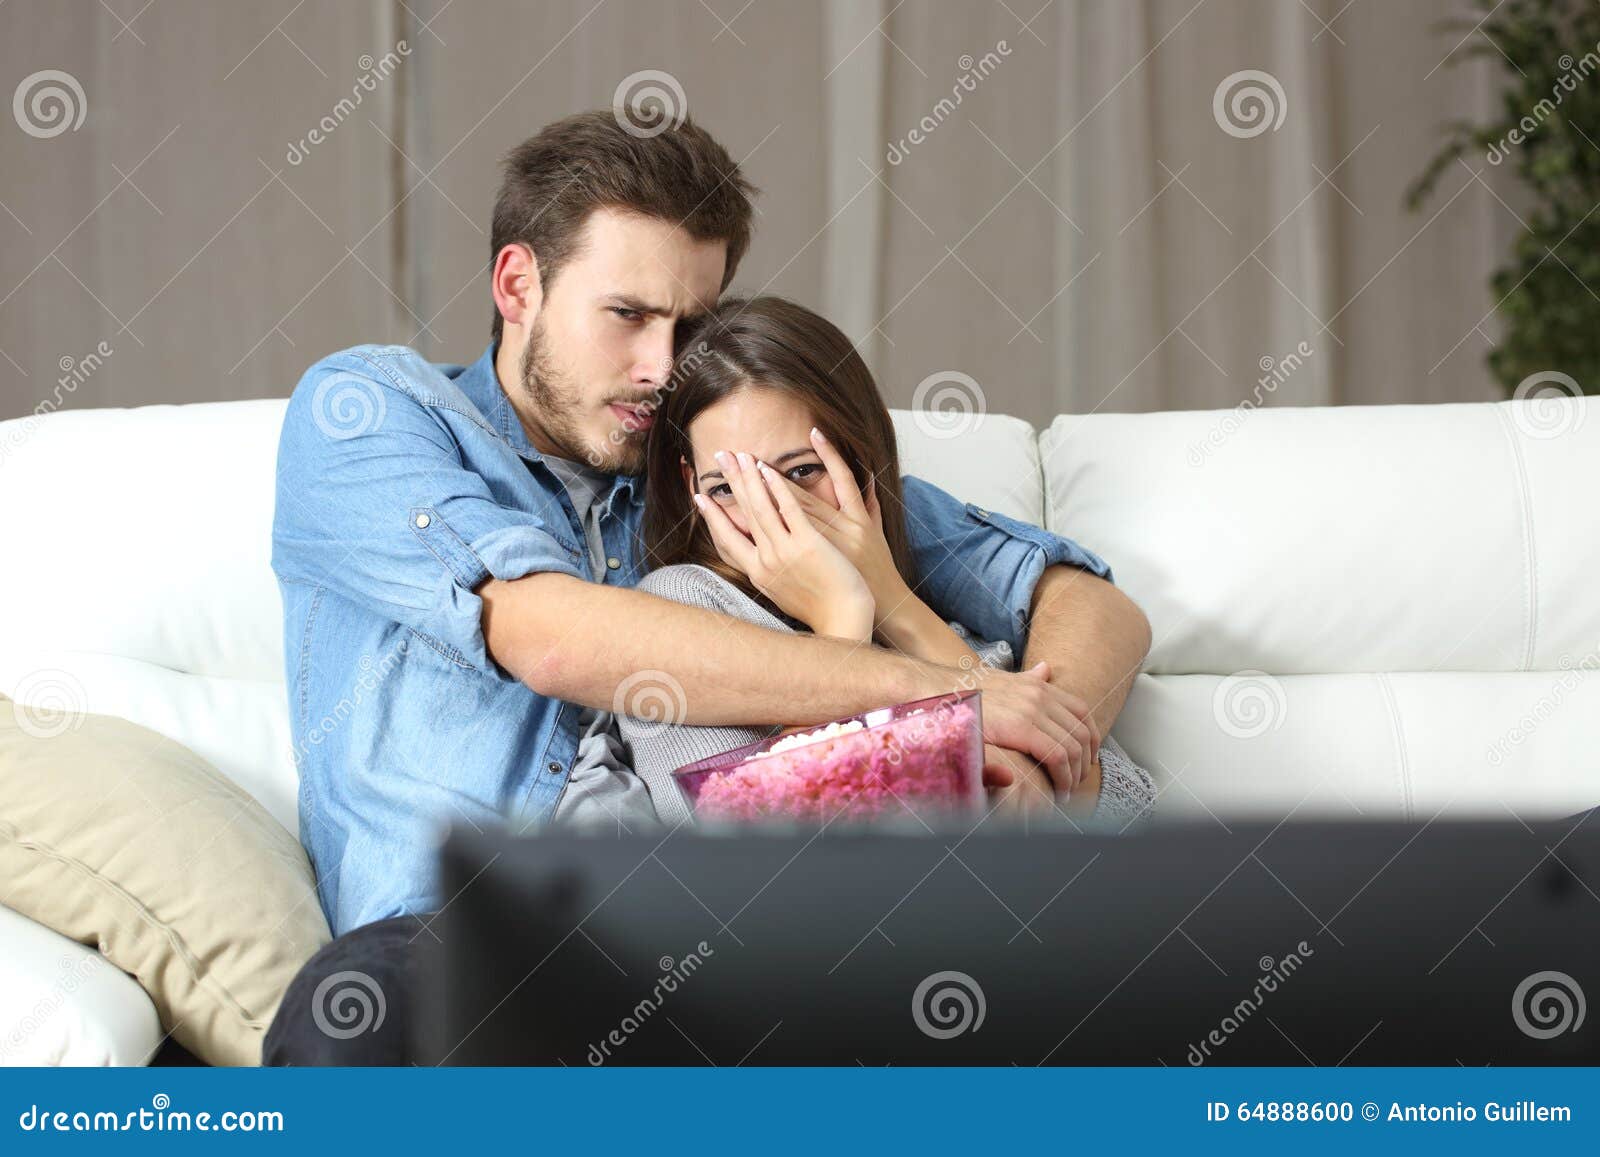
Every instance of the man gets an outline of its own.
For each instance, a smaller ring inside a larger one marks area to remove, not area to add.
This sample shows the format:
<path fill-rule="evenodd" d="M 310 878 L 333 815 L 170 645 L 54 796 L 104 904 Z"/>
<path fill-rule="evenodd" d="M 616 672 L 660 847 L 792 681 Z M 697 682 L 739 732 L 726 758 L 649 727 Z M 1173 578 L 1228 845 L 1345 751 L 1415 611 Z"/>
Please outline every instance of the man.
<path fill-rule="evenodd" d="M 602 111 L 555 122 L 511 153 L 492 219 L 493 342 L 471 367 L 435 366 L 403 347 L 355 347 L 312 366 L 290 400 L 280 446 L 272 560 L 283 592 L 291 716 L 301 779 L 301 831 L 336 940 L 305 966 L 286 996 L 265 1046 L 267 1063 L 402 1063 L 411 945 L 447 898 L 436 894 L 434 858 L 440 829 L 451 822 L 528 829 L 602 788 L 620 755 L 605 726 L 641 678 L 669 686 L 680 722 L 808 724 L 980 681 L 993 761 L 1014 771 L 1016 790 L 1073 785 L 1097 774 L 1095 757 L 1149 644 L 1144 616 L 1110 584 L 1106 563 L 1065 539 L 959 502 L 933 488 L 908 507 L 908 526 L 929 606 L 1045 666 L 1030 673 L 956 671 L 841 640 L 780 634 L 630 590 L 644 570 L 632 549 L 643 497 L 638 475 L 653 401 L 668 386 L 678 328 L 708 309 L 730 282 L 750 239 L 752 189 L 726 151 L 692 121 L 640 138 Z M 339 976 L 377 990 L 386 1021 L 354 1036 L 338 1027 Z"/>

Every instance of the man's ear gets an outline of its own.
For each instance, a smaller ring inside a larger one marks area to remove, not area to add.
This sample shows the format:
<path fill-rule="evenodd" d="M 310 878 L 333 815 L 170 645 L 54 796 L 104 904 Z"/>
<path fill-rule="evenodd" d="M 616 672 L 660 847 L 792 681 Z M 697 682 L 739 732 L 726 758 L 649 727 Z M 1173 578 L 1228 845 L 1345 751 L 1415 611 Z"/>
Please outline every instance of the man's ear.
<path fill-rule="evenodd" d="M 512 243 L 503 247 L 496 256 L 492 271 L 492 292 L 495 303 L 505 323 L 529 329 L 537 319 L 542 303 L 542 290 L 537 259 L 529 246 L 521 243 Z"/>

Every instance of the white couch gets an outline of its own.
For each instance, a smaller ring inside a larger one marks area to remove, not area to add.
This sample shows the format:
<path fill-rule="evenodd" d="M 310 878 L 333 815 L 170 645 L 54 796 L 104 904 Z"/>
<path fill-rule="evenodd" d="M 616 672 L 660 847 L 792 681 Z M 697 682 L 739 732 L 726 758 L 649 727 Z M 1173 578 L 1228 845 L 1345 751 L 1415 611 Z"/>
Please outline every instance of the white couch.
<path fill-rule="evenodd" d="M 1212 823 L 1243 815 L 1308 817 L 1565 816 L 1600 801 L 1600 518 L 1593 485 L 1600 456 L 1600 399 L 1486 404 L 1061 416 L 1044 431 L 995 413 L 955 437 L 898 411 L 904 467 L 972 502 L 1062 531 L 1103 555 L 1153 623 L 1154 646 L 1114 734 L 1154 774 L 1164 814 Z M 11 524 L 0 579 L 0 690 L 23 703 L 50 699 L 129 718 L 187 744 L 240 784 L 291 832 L 297 827 L 276 588 L 268 563 L 274 457 L 283 401 L 58 413 L 0 424 L 0 497 Z M 85 951 L 8 912 L 0 923 L 0 954 L 8 963 L 0 1030 L 50 1009 L 52 1025 L 20 1060 L 116 1063 L 147 1055 L 161 1038 L 147 999 L 119 973 L 62 997 L 61 968 Z"/>

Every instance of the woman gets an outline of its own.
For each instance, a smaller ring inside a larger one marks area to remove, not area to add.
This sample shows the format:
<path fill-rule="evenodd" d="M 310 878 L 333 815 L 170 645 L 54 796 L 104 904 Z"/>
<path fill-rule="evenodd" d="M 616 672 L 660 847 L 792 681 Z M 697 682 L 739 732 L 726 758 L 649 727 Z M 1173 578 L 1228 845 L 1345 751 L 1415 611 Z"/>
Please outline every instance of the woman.
<path fill-rule="evenodd" d="M 959 623 L 945 623 L 919 597 L 906 528 L 895 434 L 889 414 L 865 364 L 839 329 L 809 310 L 779 298 L 723 301 L 687 340 L 648 437 L 642 557 L 650 569 L 638 589 L 778 630 L 806 631 L 890 647 L 927 661 L 968 669 L 979 663 L 1014 669 L 1010 645 L 974 639 Z M 692 725 L 620 715 L 619 728 L 661 819 L 673 824 L 688 817 L 687 807 L 670 778 L 676 767 L 773 735 L 781 729 Z M 1064 811 L 1121 826 L 1143 816 L 1154 801 L 1154 783 L 1108 735 L 1100 747 L 1100 777 L 1088 776 L 1065 803 Z M 987 746 L 985 781 L 1000 790 L 998 805 L 1021 812 L 1058 807 L 1046 773 L 1027 758 Z"/>

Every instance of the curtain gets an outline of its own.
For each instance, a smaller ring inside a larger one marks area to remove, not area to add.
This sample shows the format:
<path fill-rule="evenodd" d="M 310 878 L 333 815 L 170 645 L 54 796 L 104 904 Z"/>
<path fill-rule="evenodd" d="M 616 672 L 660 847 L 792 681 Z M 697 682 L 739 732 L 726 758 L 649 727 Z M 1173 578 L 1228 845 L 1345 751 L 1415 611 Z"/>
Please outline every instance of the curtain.
<path fill-rule="evenodd" d="M 956 370 L 975 379 L 988 404 L 1043 423 L 1054 414 L 1214 407 L 1476 400 L 1501 396 L 1482 365 L 1495 322 L 1488 278 L 1519 227 L 1514 192 L 1497 186 L 1504 175 L 1476 157 L 1446 176 L 1434 201 L 1415 214 L 1402 208 L 1403 193 L 1435 146 L 1442 122 L 1487 114 L 1498 74 L 1491 63 L 1440 64 L 1462 35 L 1436 26 L 1462 9 L 1448 2 L 1307 4 L 1264 0 L 1114 0 L 957 6 L 912 0 L 880 6 L 885 149 L 874 159 L 883 241 L 867 279 L 879 288 L 871 307 L 849 310 L 853 331 L 867 336 L 877 369 L 899 405 L 931 374 Z"/>
<path fill-rule="evenodd" d="M 214 5 L 197 0 L 11 1 L 0 7 L 5 93 L 48 69 L 72 74 L 88 106 L 81 127 L 46 137 L 0 122 L 0 418 L 29 412 L 61 392 L 62 367 L 109 343 L 114 350 L 53 404 L 61 407 L 285 395 L 312 360 L 367 340 L 412 344 L 438 360 L 470 361 L 488 340 L 488 219 L 502 154 L 551 118 L 611 103 L 629 76 L 664 72 L 682 89 L 684 110 L 719 136 L 762 189 L 755 241 L 733 289 L 789 295 L 835 319 L 855 340 L 894 406 L 966 392 L 975 404 L 1043 424 L 1059 412 L 1485 399 L 1500 396 L 1481 364 L 1497 325 L 1487 279 L 1518 228 L 1516 195 L 1481 157 L 1456 168 L 1420 214 L 1400 202 L 1448 120 L 1486 114 L 1496 97 L 1499 59 L 1441 65 L 1459 35 L 1434 26 L 1460 9 L 1456 0 L 836 0 L 749 4 L 742 0 L 428 0 Z M 340 106 L 402 41 L 408 48 L 352 109 Z"/>

